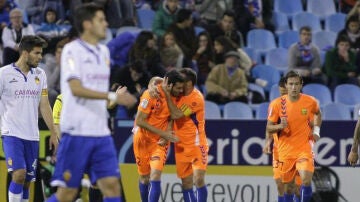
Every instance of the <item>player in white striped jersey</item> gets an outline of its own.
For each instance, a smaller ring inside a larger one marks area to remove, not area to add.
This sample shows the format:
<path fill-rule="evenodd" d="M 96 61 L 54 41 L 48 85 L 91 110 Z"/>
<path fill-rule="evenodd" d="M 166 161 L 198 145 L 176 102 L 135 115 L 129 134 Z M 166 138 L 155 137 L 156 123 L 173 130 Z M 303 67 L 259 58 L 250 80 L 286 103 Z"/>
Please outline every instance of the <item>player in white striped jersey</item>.
<path fill-rule="evenodd" d="M 19 44 L 20 57 L 17 62 L 8 65 L 0 68 L 0 94 L 3 111 L 1 115 L 1 129 L 3 144 L 8 170 L 12 176 L 12 180 L 9 187 L 9 202 L 27 202 L 29 197 L 29 188 L 30 182 L 35 180 L 36 167 L 39 150 L 38 112 L 39 108 L 42 115 L 51 133 L 50 143 L 56 150 L 58 132 L 54 128 L 52 116 L 52 111 L 48 100 L 46 76 L 43 70 L 37 66 L 42 58 L 42 50 L 47 42 L 36 36 L 24 36 Z"/>

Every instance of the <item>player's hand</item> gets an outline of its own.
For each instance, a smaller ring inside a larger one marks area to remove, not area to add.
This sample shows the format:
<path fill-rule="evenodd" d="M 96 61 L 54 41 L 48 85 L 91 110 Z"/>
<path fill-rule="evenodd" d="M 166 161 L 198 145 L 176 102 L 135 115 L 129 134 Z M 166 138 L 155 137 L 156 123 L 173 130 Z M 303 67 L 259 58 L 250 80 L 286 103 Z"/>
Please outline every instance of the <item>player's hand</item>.
<path fill-rule="evenodd" d="M 59 137 L 58 131 L 55 131 L 53 135 L 52 133 L 50 136 L 49 143 L 49 148 L 50 152 L 52 149 L 53 153 L 52 155 L 55 155 L 56 154 L 59 142 L 58 136 Z"/>
<path fill-rule="evenodd" d="M 167 145 L 169 141 L 163 138 L 160 138 L 157 144 L 161 146 L 166 146 Z"/>
<path fill-rule="evenodd" d="M 168 81 L 168 77 L 165 77 L 163 81 L 161 86 L 163 90 L 165 93 L 165 94 L 170 95 L 171 90 L 172 88 L 172 84 L 169 84 Z"/>
<path fill-rule="evenodd" d="M 358 159 L 359 157 L 357 152 L 350 151 L 349 155 L 348 156 L 348 162 L 349 162 L 351 166 L 355 167 L 358 161 Z"/>
<path fill-rule="evenodd" d="M 281 117 L 281 121 L 279 125 L 280 125 L 280 129 L 283 129 L 287 127 L 288 125 L 286 117 Z"/>
<path fill-rule="evenodd" d="M 271 151 L 271 140 L 270 142 L 267 138 L 265 141 L 265 145 L 263 149 L 263 153 L 269 154 L 273 153 Z"/>
<path fill-rule="evenodd" d="M 121 87 L 121 86 L 116 90 L 117 98 L 117 104 L 123 105 L 127 107 L 127 108 L 131 108 L 133 106 L 137 103 L 137 101 L 136 97 L 132 95 L 127 91 L 127 87 Z"/>
<path fill-rule="evenodd" d="M 173 142 L 174 143 L 179 141 L 179 139 L 176 135 L 175 137 L 175 132 L 173 131 L 164 131 L 164 133 L 162 137 L 163 138 L 169 141 L 169 142 Z"/>
<path fill-rule="evenodd" d="M 151 97 L 154 98 L 160 98 L 160 94 L 159 90 L 156 85 L 155 82 L 155 81 L 151 83 L 149 83 L 148 87 L 148 91 Z"/>

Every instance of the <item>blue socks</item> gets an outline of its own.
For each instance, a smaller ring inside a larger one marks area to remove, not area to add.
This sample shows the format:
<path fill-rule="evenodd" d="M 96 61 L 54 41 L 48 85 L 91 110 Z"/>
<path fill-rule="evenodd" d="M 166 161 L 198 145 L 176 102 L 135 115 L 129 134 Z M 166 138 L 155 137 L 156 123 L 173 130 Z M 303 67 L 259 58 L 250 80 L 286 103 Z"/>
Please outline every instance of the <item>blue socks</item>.
<path fill-rule="evenodd" d="M 48 198 L 46 202 L 59 202 L 58 199 L 57 199 L 55 194 L 54 194 L 49 198 Z"/>
<path fill-rule="evenodd" d="M 206 202 L 207 200 L 208 193 L 206 184 L 205 186 L 198 188 L 197 189 L 197 202 Z"/>
<path fill-rule="evenodd" d="M 285 200 L 284 196 L 278 196 L 278 202 L 285 202 Z"/>
<path fill-rule="evenodd" d="M 141 199 L 142 202 L 148 202 L 149 188 L 149 184 L 144 184 L 140 182 L 139 183 L 139 187 Z"/>
<path fill-rule="evenodd" d="M 9 186 L 9 192 L 13 193 L 14 194 L 18 194 L 22 193 L 23 189 L 23 185 L 22 184 L 18 184 L 12 181 L 11 182 Z"/>
<path fill-rule="evenodd" d="M 119 197 L 112 197 L 110 198 L 109 196 L 108 198 L 104 198 L 103 201 L 104 202 L 122 202 L 122 199 Z"/>
<path fill-rule="evenodd" d="M 193 191 L 192 189 L 189 189 L 181 191 L 183 192 L 183 196 L 184 202 L 196 202 L 195 196 Z"/>
<path fill-rule="evenodd" d="M 160 185 L 161 181 L 150 181 L 150 187 L 148 199 L 149 202 L 158 202 L 160 197 L 161 190 L 161 186 Z"/>
<path fill-rule="evenodd" d="M 301 186 L 300 195 L 300 201 L 303 202 L 310 202 L 312 195 L 312 190 L 311 186 Z"/>
<path fill-rule="evenodd" d="M 293 202 L 294 198 L 294 194 L 289 195 L 291 194 L 286 194 L 285 192 L 284 197 L 284 202 Z"/>
<path fill-rule="evenodd" d="M 294 202 L 300 202 L 300 198 L 295 195 L 294 196 Z"/>

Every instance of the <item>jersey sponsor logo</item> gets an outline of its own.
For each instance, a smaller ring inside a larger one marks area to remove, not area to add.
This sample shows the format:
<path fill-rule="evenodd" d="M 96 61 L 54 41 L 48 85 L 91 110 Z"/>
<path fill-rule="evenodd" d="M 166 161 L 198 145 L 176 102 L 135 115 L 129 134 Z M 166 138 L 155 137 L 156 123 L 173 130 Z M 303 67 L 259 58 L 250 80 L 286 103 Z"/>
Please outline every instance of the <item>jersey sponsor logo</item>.
<path fill-rule="evenodd" d="M 18 79 L 17 81 L 14 77 L 11 81 L 8 82 L 11 83 L 18 82 Z"/>
<path fill-rule="evenodd" d="M 147 99 L 143 99 L 141 102 L 140 106 L 145 109 L 147 108 L 149 101 Z"/>
<path fill-rule="evenodd" d="M 35 78 L 35 82 L 37 85 L 40 84 L 40 80 L 39 77 L 36 76 Z"/>
<path fill-rule="evenodd" d="M 72 176 L 71 172 L 69 170 L 65 170 L 67 171 L 63 172 L 63 177 L 64 181 L 68 182 L 71 178 Z"/>
<path fill-rule="evenodd" d="M 21 90 L 15 90 L 15 96 L 16 98 L 20 97 L 24 98 L 22 97 L 37 97 L 40 93 L 40 91 L 38 90 L 34 90 L 25 89 Z"/>
<path fill-rule="evenodd" d="M 301 109 L 301 114 L 303 115 L 307 115 L 308 112 L 307 109 L 303 108 L 305 109 Z"/>

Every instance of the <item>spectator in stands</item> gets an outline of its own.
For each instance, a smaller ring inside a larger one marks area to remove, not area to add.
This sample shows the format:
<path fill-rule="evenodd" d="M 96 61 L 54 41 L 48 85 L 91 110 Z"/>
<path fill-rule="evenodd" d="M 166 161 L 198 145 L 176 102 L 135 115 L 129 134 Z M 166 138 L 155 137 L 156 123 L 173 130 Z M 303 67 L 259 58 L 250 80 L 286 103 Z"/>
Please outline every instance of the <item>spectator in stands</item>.
<path fill-rule="evenodd" d="M 20 9 L 14 8 L 10 13 L 10 22 L 11 22 L 8 26 L 4 28 L 2 36 L 2 40 L 4 48 L 3 55 L 3 65 L 6 65 L 16 61 L 19 57 L 19 51 L 18 53 L 19 44 L 21 40 L 22 36 L 29 35 L 34 35 L 34 31 L 31 25 L 30 25 L 23 23 L 23 15 Z"/>
<path fill-rule="evenodd" d="M 135 42 L 137 35 L 129 32 L 125 32 L 117 36 L 109 42 L 108 43 L 107 45 L 109 49 L 110 53 L 111 63 L 111 67 L 112 69 L 119 68 L 124 66 L 128 63 L 129 59 L 129 52 L 131 48 Z"/>
<path fill-rule="evenodd" d="M 320 51 L 315 45 L 311 43 L 312 35 L 312 31 L 310 27 L 306 26 L 300 28 L 299 34 L 300 36 L 300 41 L 291 45 L 289 49 L 288 56 L 289 70 L 294 70 L 298 72 L 302 76 L 304 84 L 311 83 L 325 83 L 324 75 L 321 70 Z"/>
<path fill-rule="evenodd" d="M 48 95 L 50 104 L 53 106 L 57 97 L 60 93 L 60 59 L 62 50 L 66 43 L 67 43 L 71 40 L 67 38 L 60 41 L 58 42 L 55 49 L 55 55 L 51 54 L 46 54 L 44 57 L 45 67 L 43 67 L 44 70 L 47 77 L 47 79 Z"/>
<path fill-rule="evenodd" d="M 163 68 L 165 71 L 166 72 L 170 71 L 174 69 L 178 68 L 176 65 L 179 60 L 180 56 L 181 56 L 177 49 L 174 47 L 167 47 L 163 49 L 160 54 L 161 62 L 161 64 Z M 182 68 L 181 66 L 180 68 Z"/>
<path fill-rule="evenodd" d="M 209 74 L 205 83 L 207 91 L 206 99 L 217 103 L 218 104 L 224 104 L 231 101 L 239 101 L 247 103 L 248 83 L 245 73 L 239 66 L 238 62 L 240 58 L 239 53 L 235 51 L 230 51 L 225 54 L 225 63 L 218 65 L 213 68 Z"/>
<path fill-rule="evenodd" d="M 214 60 L 214 50 L 209 33 L 205 31 L 199 34 L 197 38 L 197 48 L 195 53 L 193 57 L 193 63 L 195 63 L 197 72 L 198 72 L 197 77 L 198 80 L 197 83 L 199 86 L 204 85 L 207 77 L 211 70 L 215 65 Z"/>
<path fill-rule="evenodd" d="M 245 38 L 247 34 L 251 29 L 266 29 L 273 32 L 275 28 L 272 22 L 272 5 L 271 1 L 265 0 L 238 0 L 234 2 L 234 9 L 236 12 L 236 21 L 237 27 L 240 31 Z"/>
<path fill-rule="evenodd" d="M 243 46 L 243 39 L 239 31 L 238 33 L 235 27 L 235 15 L 233 11 L 229 10 L 224 13 L 220 23 L 219 23 L 215 25 L 210 25 L 206 27 L 207 30 L 210 34 L 212 39 L 216 39 L 219 36 L 225 36 L 232 40 L 234 43 L 241 47 Z"/>
<path fill-rule="evenodd" d="M 357 74 L 358 70 L 355 64 L 356 59 L 355 57 L 355 53 L 350 50 L 350 40 L 346 35 L 341 35 L 336 41 L 336 47 L 330 50 L 326 53 L 325 66 L 325 72 L 329 79 L 329 85 L 334 90 L 337 85 L 347 83 L 358 85 Z"/>
<path fill-rule="evenodd" d="M 182 51 L 175 40 L 175 37 L 173 33 L 171 32 L 166 32 L 161 40 L 160 47 L 160 54 L 162 62 L 167 56 L 169 54 L 167 53 L 170 49 L 170 51 L 175 51 L 178 56 L 176 63 L 174 67 L 178 68 L 182 68 L 183 66 L 183 60 L 184 56 Z M 163 61 L 162 63 L 164 63 Z"/>
<path fill-rule="evenodd" d="M 29 22 L 35 24 L 40 25 L 43 21 L 43 15 L 46 8 L 45 6 L 46 0 L 19 0 L 19 4 L 18 4 L 21 9 L 25 10 L 29 18 Z"/>
<path fill-rule="evenodd" d="M 161 65 L 160 57 L 159 52 L 156 46 L 156 40 L 154 34 L 150 31 L 143 31 L 139 33 L 139 34 L 129 53 L 129 62 L 131 63 L 135 61 L 140 59 L 145 60 L 146 66 L 148 71 L 150 72 L 151 76 L 158 76 L 162 77 L 165 73 L 165 70 Z"/>
<path fill-rule="evenodd" d="M 177 12 L 180 10 L 179 4 L 179 0 L 164 0 L 163 4 L 159 8 L 156 13 L 152 28 L 153 32 L 160 38 L 164 35 L 166 31 L 171 24 L 176 21 Z"/>
<path fill-rule="evenodd" d="M 360 24 L 359 17 L 357 16 L 352 16 L 346 20 L 345 28 L 338 33 L 338 37 L 341 35 L 346 35 L 350 40 L 350 49 L 352 49 L 354 51 L 358 51 L 360 48 Z"/>
<path fill-rule="evenodd" d="M 174 34 L 176 43 L 178 44 L 182 51 L 184 55 L 183 65 L 187 67 L 191 66 L 192 57 L 195 51 L 196 41 L 196 37 L 193 25 L 192 24 L 193 21 L 192 16 L 192 11 L 187 9 L 180 9 L 177 15 L 176 23 L 173 23 L 173 24 L 169 26 L 168 31 L 173 33 Z"/>
<path fill-rule="evenodd" d="M 133 118 L 137 111 L 137 107 L 139 103 L 139 99 L 142 94 L 142 92 L 146 89 L 151 77 L 149 73 L 146 70 L 145 61 L 140 60 L 136 60 L 135 62 L 129 64 L 122 68 L 118 69 L 111 76 L 111 83 L 116 84 L 122 86 L 126 86 L 129 93 L 136 98 L 138 104 L 134 104 L 132 108 L 128 108 L 119 105 L 117 108 L 117 118 Z"/>
<path fill-rule="evenodd" d="M 208 25 L 216 24 L 218 20 L 222 18 L 223 15 L 226 10 L 231 10 L 232 8 L 232 4 L 226 1 L 203 0 L 197 0 L 195 6 L 195 10 L 200 14 L 201 24 L 205 26 Z"/>
<path fill-rule="evenodd" d="M 12 9 L 16 7 L 15 5 L 6 0 L 0 0 L 0 34 L 4 28 L 9 24 L 10 24 L 10 21 L 9 14 Z"/>

